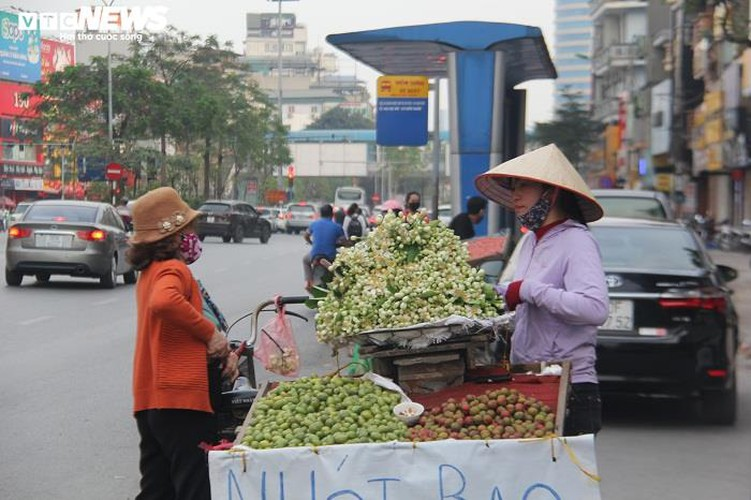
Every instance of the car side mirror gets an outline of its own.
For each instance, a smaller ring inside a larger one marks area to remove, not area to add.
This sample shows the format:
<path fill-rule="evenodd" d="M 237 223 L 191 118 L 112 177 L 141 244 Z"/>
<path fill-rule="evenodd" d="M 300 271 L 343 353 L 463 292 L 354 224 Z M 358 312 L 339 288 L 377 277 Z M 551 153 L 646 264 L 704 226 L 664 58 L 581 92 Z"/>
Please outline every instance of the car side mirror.
<path fill-rule="evenodd" d="M 726 265 L 719 264 L 717 267 L 720 275 L 725 282 L 730 282 L 734 280 L 738 277 L 738 272 L 736 269 Z"/>

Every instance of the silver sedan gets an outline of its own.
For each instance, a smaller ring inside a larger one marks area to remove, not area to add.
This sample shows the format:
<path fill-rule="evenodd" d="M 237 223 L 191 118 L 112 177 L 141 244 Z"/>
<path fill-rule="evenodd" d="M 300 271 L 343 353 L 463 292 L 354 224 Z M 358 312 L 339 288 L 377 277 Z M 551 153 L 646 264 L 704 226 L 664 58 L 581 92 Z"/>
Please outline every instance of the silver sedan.
<path fill-rule="evenodd" d="M 20 286 L 25 275 L 32 275 L 40 282 L 48 282 L 51 275 L 97 278 L 103 288 L 115 288 L 117 275 L 122 275 L 126 284 L 136 283 L 136 273 L 124 257 L 129 243 L 124 223 L 113 207 L 107 203 L 67 200 L 45 200 L 36 202 L 29 207 L 20 220 L 9 228 L 6 250 L 6 282 L 8 286 Z"/>

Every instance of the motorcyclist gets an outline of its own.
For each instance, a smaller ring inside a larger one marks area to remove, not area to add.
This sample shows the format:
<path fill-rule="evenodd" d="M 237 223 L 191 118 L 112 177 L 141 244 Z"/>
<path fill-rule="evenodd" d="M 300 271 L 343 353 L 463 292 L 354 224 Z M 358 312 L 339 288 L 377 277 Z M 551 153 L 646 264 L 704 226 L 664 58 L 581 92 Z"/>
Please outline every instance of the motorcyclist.
<path fill-rule="evenodd" d="M 333 207 L 329 204 L 325 204 L 320 209 L 320 218 L 309 225 L 303 235 L 304 239 L 312 246 L 311 250 L 303 257 L 303 264 L 305 280 L 305 289 L 310 291 L 314 285 L 313 274 L 313 264 L 317 259 L 324 258 L 330 262 L 333 262 L 336 256 L 337 248 L 346 239 L 344 233 L 342 226 L 336 223 L 332 220 L 333 214 Z"/>

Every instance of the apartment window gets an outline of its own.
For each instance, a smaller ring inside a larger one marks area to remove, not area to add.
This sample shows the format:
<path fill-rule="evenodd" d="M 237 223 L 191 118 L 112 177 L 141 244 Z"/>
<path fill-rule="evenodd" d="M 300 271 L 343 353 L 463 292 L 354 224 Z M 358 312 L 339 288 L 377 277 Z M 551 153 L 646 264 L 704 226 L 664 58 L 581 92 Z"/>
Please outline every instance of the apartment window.
<path fill-rule="evenodd" d="M 655 128 L 662 128 L 663 124 L 664 116 L 662 111 L 658 111 L 652 114 L 652 126 Z"/>
<path fill-rule="evenodd" d="M 587 28 L 593 25 L 591 21 L 572 21 L 570 22 L 561 22 L 557 24 L 557 28 L 561 30 L 579 28 Z"/>
<path fill-rule="evenodd" d="M 313 114 L 317 114 L 318 112 L 318 106 L 312 106 L 311 109 L 311 113 Z"/>

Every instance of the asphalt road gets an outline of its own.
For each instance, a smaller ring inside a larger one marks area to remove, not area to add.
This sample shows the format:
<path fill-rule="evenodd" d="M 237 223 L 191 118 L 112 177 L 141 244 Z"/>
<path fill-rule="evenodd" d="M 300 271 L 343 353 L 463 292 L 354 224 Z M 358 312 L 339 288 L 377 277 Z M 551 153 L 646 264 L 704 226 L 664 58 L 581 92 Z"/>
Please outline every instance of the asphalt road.
<path fill-rule="evenodd" d="M 0 499 L 74 500 L 131 499 L 138 492 L 137 435 L 131 413 L 130 383 L 135 318 L 134 287 L 121 284 L 114 290 L 99 289 L 96 281 L 52 277 L 50 285 L 39 285 L 27 277 L 20 289 L 0 285 L 0 402 Z M 711 427 L 693 422 L 682 407 L 673 403 L 607 402 L 605 424 L 596 446 L 604 500 L 721 498 L 725 500 L 750 500 L 751 484 L 751 360 L 741 360 L 739 423 L 731 428 Z M 231 322 L 275 295 L 298 295 L 303 291 L 300 258 L 307 249 L 300 236 L 274 235 L 267 246 L 250 239 L 239 245 L 208 238 L 204 243 L 204 256 L 192 267 Z M 337 368 L 337 358 L 332 358 L 330 349 L 315 342 L 313 324 L 293 319 L 297 341 L 303 355 L 302 374 L 331 372 Z M 751 277 L 749 255 L 715 253 L 717 261 L 734 265 L 742 273 L 734 285 L 745 332 L 751 341 Z M 230 332 L 234 339 L 249 335 L 249 320 L 243 320 Z M 295 309 L 313 320 L 312 312 L 299 305 Z M 0 248 L 5 248 L 5 234 L 0 235 Z M 0 255 L 0 267 L 4 268 L 4 255 Z"/>

